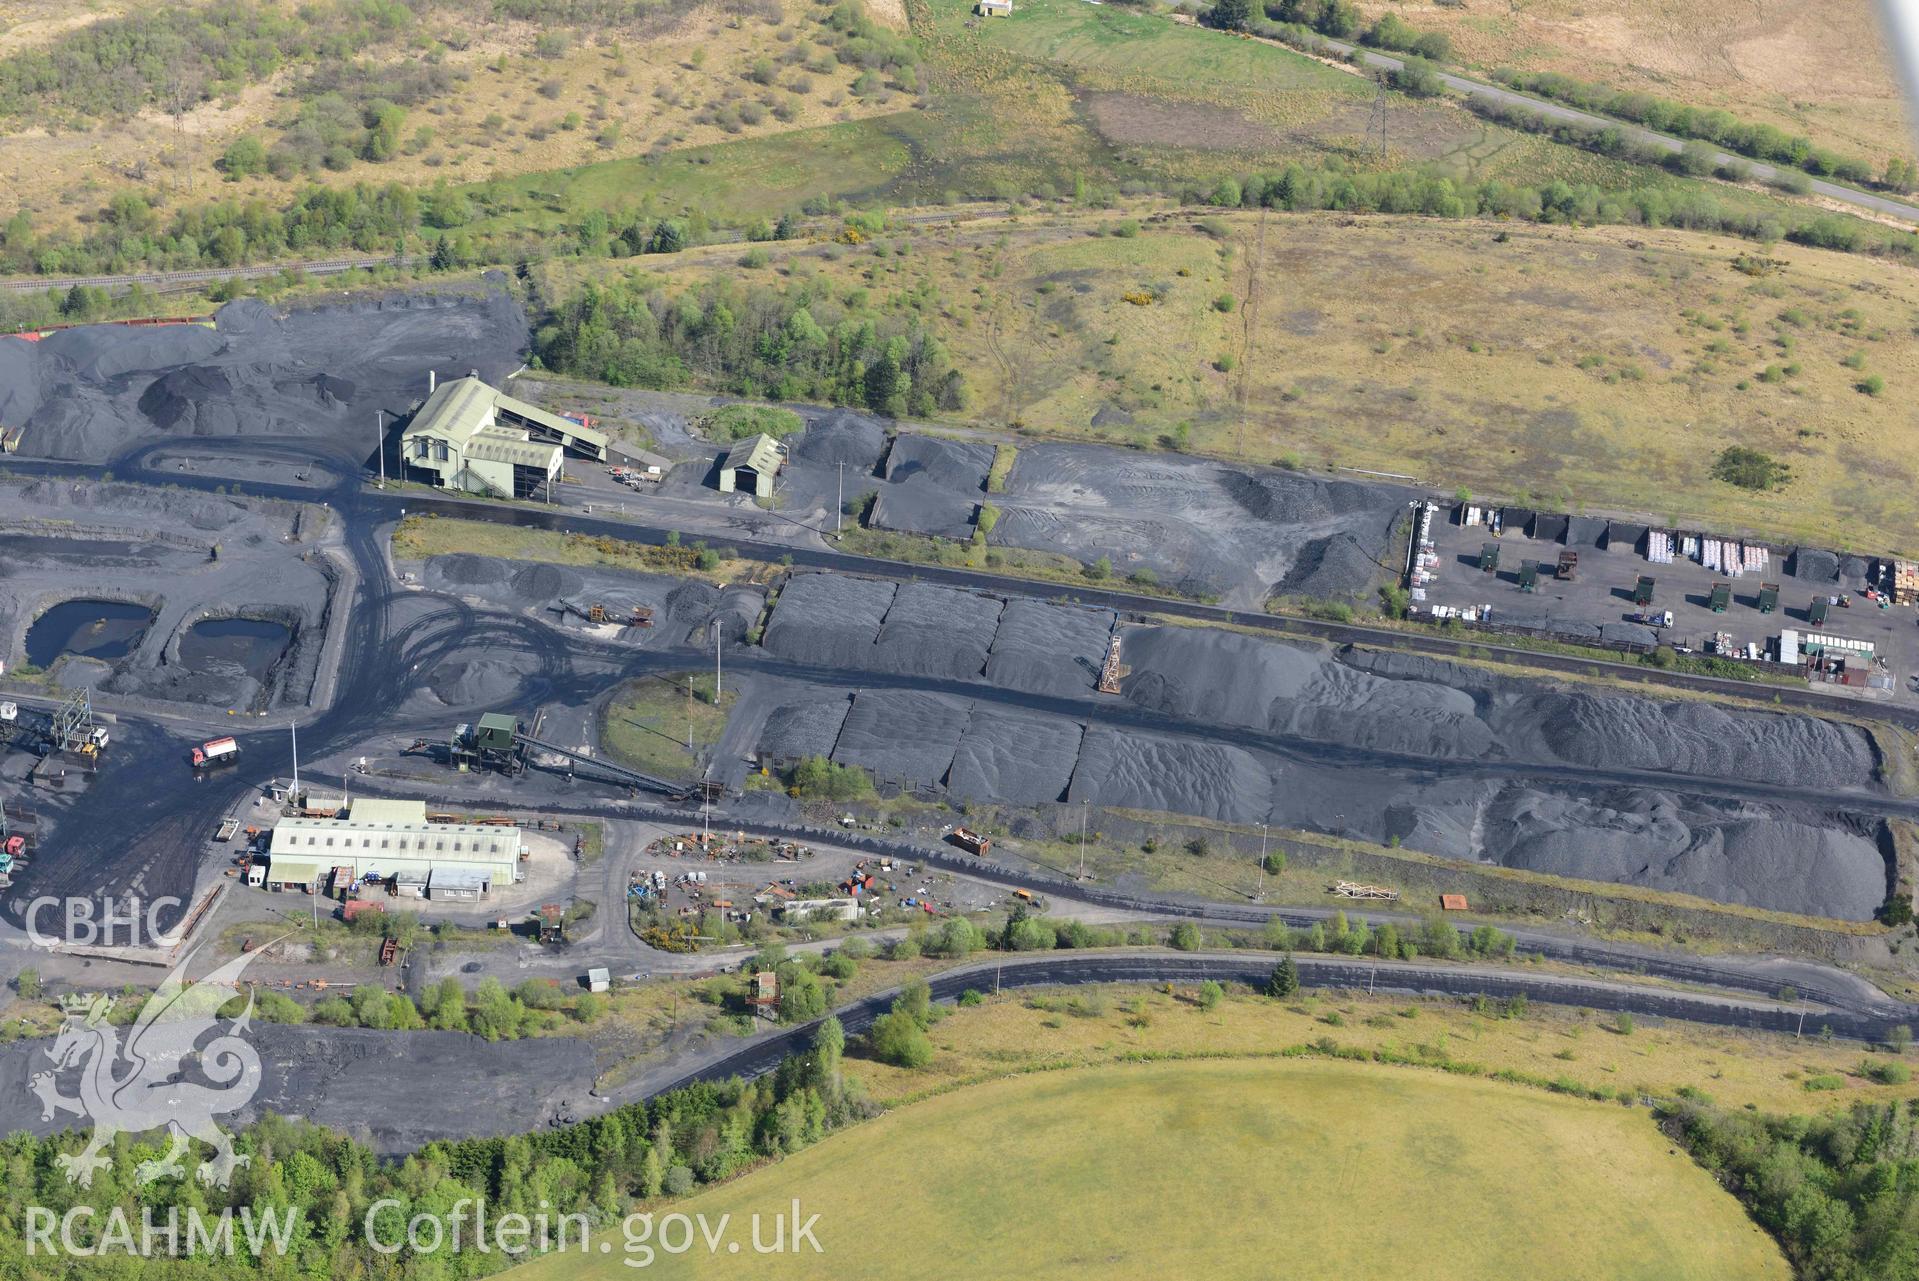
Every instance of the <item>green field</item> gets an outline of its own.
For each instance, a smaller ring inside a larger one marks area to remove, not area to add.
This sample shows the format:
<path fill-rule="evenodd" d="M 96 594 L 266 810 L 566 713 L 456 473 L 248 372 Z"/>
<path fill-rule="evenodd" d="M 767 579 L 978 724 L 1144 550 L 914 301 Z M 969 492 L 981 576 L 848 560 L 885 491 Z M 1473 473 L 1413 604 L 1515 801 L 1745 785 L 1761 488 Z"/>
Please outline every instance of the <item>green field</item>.
<path fill-rule="evenodd" d="M 609 757 L 637 769 L 669 778 L 690 777 L 696 773 L 700 755 L 718 741 L 724 729 L 729 708 L 738 695 L 730 689 L 718 703 L 714 702 L 714 676 L 710 673 L 643 676 L 620 686 L 600 716 L 600 742 Z"/>
<path fill-rule="evenodd" d="M 1335 160 L 1356 169 L 1388 169 L 1428 160 L 1457 175 L 1538 183 L 1550 179 L 1613 185 L 1663 181 L 1659 175 L 1481 121 L 1451 102 L 1385 95 L 1389 145 L 1382 156 L 1365 145 L 1374 83 L 1282 47 L 1173 23 L 1167 17 L 1070 0 L 1031 0 L 1010 19 L 969 26 L 967 0 L 935 0 L 910 6 L 928 71 L 925 90 L 903 109 L 856 120 L 496 180 L 470 189 L 483 213 L 465 229 L 478 236 L 565 229 L 592 210 L 627 216 L 680 215 L 731 222 L 772 216 L 824 199 L 880 206 L 1069 194 L 1077 182 L 1108 189 L 1135 185 L 1166 191 L 1299 161 Z"/>
<path fill-rule="evenodd" d="M 817 1221 L 823 1253 L 781 1256 L 695 1252 L 656 1260 L 648 1275 L 860 1279 L 904 1276 L 1258 1278 L 1292 1275 L 1416 1275 L 1424 1281 L 1496 1277 L 1758 1281 L 1790 1274 L 1776 1248 L 1711 1177 L 1669 1146 L 1644 1112 L 1518 1091 L 1498 1084 L 1338 1063 L 1273 1061 L 1161 1064 L 1055 1073 L 990 1082 L 909 1106 L 763 1170 L 672 1207 L 744 1225 L 753 1213 L 783 1211 L 796 1196 Z M 617 1252 L 588 1259 L 548 1256 L 515 1274 L 528 1280 L 632 1276 Z"/>
<path fill-rule="evenodd" d="M 1034 0 L 1017 6 L 1011 18 L 980 24 L 981 41 L 1058 64 L 1186 82 L 1189 88 L 1239 86 L 1267 92 L 1313 88 L 1355 97 L 1371 97 L 1371 85 L 1364 79 L 1280 47 L 1207 29 L 1172 24 L 1164 15 L 1070 0 Z M 937 21 L 949 23 L 962 18 L 971 7 L 963 0 L 934 0 L 931 7 Z"/>

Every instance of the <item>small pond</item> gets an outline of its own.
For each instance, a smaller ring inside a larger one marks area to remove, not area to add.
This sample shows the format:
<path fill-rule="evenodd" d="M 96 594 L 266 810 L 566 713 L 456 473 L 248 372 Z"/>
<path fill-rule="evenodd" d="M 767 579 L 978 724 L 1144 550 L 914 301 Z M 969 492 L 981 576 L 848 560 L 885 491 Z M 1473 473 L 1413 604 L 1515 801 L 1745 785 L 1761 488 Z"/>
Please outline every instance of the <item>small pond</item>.
<path fill-rule="evenodd" d="M 179 660 L 183 667 L 198 671 L 217 663 L 237 663 L 254 679 L 263 680 L 284 653 L 291 638 L 290 628 L 280 622 L 241 618 L 207 619 L 193 626 L 180 641 Z"/>
<path fill-rule="evenodd" d="M 28 663 L 44 669 L 66 654 L 111 661 L 126 657 L 136 647 L 154 619 L 154 613 L 146 606 L 124 602 L 93 600 L 70 600 L 51 607 L 30 626 L 24 642 Z"/>

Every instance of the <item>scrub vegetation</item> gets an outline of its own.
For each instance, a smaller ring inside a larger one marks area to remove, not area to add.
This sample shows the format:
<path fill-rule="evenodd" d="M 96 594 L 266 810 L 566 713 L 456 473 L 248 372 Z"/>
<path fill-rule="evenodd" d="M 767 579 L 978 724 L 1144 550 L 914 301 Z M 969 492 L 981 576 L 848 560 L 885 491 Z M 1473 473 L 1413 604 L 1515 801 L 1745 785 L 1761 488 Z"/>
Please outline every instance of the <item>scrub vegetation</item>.
<path fill-rule="evenodd" d="M 1467 486 L 1473 494 L 1554 508 L 1641 511 L 1700 528 L 1754 529 L 1830 547 L 1904 548 L 1919 514 L 1907 432 L 1856 387 L 1864 367 L 1882 375 L 1889 396 L 1919 377 L 1919 280 L 1848 255 L 1788 244 L 1759 254 L 1700 233 L 1307 215 L 1219 209 L 1128 220 L 1093 209 L 950 227 L 891 227 L 862 246 L 774 245 L 772 261 L 784 296 L 828 316 L 850 308 L 940 354 L 962 407 L 933 415 L 1133 447 L 1181 449 L 1271 465 L 1362 468 Z M 617 322 L 669 334 L 681 316 L 740 293 L 723 258 L 656 259 L 617 297 L 645 300 L 648 315 Z M 552 297 L 587 297 L 579 265 L 555 263 L 537 278 Z M 792 376 L 817 386 L 832 342 L 798 358 Z M 1764 456 L 1768 467 L 1737 467 L 1729 484 L 1719 463 L 1730 448 Z M 731 369 L 687 370 L 717 390 L 745 386 Z M 763 393 L 787 375 L 762 362 L 750 377 Z M 1241 301 L 1228 313 L 1215 305 L 1226 292 Z M 862 404 L 857 379 L 840 398 Z"/>

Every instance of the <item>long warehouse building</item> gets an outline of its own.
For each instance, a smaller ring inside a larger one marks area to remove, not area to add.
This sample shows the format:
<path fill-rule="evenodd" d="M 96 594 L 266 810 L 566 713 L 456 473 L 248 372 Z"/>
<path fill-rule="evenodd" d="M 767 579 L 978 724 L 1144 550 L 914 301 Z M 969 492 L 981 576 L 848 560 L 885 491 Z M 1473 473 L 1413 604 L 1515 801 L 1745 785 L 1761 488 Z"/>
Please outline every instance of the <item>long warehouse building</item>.
<path fill-rule="evenodd" d="M 356 883 L 371 876 L 413 884 L 424 882 L 430 895 L 438 883 L 444 897 L 471 897 L 476 886 L 481 894 L 522 881 L 522 835 L 519 827 L 429 821 L 424 801 L 361 798 L 352 801 L 344 818 L 283 818 L 272 830 L 265 884 L 279 889 L 320 889 L 337 868 L 351 868 Z"/>

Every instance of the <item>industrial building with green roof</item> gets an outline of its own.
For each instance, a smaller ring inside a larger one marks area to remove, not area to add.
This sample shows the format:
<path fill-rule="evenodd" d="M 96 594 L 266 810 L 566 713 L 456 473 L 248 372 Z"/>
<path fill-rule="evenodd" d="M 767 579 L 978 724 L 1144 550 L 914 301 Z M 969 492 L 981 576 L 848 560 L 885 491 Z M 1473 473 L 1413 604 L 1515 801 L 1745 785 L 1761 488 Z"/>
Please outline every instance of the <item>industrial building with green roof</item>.
<path fill-rule="evenodd" d="M 598 461 L 606 459 L 607 439 L 603 434 L 498 391 L 473 375 L 439 385 L 414 414 L 401 436 L 400 456 L 409 472 L 423 473 L 435 486 L 500 497 L 527 498 L 545 491 L 563 475 L 566 451 Z"/>
<path fill-rule="evenodd" d="M 284 817 L 272 828 L 265 884 L 274 888 L 319 889 L 336 869 L 349 869 L 355 884 L 373 874 L 387 879 L 403 875 L 457 882 L 463 898 L 474 883 L 485 890 L 508 890 L 522 878 L 522 837 L 518 827 L 430 821 L 423 800 L 353 799 L 345 818 Z"/>
<path fill-rule="evenodd" d="M 760 434 L 735 443 L 724 456 L 720 465 L 718 486 L 721 493 L 752 492 L 756 498 L 770 498 L 774 495 L 775 479 L 786 458 L 785 447 L 770 435 Z"/>

